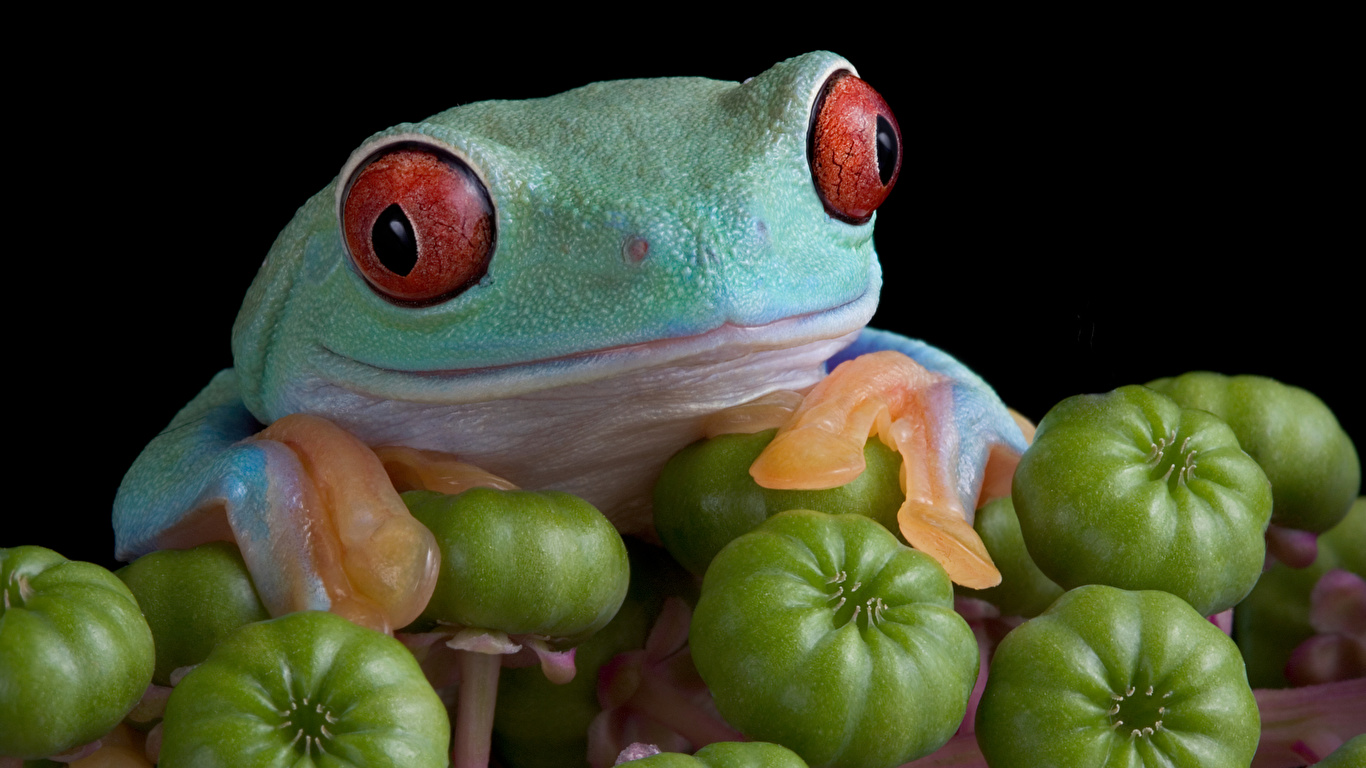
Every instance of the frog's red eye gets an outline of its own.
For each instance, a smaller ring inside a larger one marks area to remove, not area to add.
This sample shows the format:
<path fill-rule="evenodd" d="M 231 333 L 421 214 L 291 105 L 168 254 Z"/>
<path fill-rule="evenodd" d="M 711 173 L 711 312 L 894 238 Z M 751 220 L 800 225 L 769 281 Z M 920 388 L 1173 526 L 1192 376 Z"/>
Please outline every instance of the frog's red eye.
<path fill-rule="evenodd" d="M 429 305 L 451 298 L 484 276 L 494 247 L 495 233 L 491 205 L 483 184 L 463 162 L 449 154 L 426 146 L 402 145 L 370 160 L 351 176 L 342 208 L 343 232 L 356 268 L 376 291 L 398 304 Z"/>
<path fill-rule="evenodd" d="M 895 117 L 882 97 L 867 84 L 847 71 L 839 71 L 828 79 L 813 109 L 809 134 L 808 154 L 814 184 L 827 212 L 833 217 L 849 223 L 860 224 L 867 222 L 875 210 L 887 197 L 896 181 L 901 162 L 901 137 Z"/>

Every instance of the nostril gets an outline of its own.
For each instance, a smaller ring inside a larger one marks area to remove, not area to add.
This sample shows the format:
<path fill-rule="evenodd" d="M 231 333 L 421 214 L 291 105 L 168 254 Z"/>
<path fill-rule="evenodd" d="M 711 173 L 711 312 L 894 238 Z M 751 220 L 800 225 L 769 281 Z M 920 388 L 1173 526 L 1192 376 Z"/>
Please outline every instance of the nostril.
<path fill-rule="evenodd" d="M 649 252 L 649 241 L 637 235 L 629 235 L 623 240 L 622 250 L 623 260 L 629 264 L 638 264 L 645 260 Z"/>

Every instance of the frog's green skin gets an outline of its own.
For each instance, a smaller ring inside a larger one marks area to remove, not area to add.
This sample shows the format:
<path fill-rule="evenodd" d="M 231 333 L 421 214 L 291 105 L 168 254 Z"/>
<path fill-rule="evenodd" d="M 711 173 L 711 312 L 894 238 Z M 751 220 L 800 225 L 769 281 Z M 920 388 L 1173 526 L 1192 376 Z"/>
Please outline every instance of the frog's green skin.
<path fill-rule="evenodd" d="M 848 224 L 825 213 L 806 156 L 811 107 L 831 74 L 854 67 L 833 53 L 817 52 L 788 60 L 741 84 L 685 77 L 598 83 L 545 99 L 471 104 L 381 132 L 357 149 L 335 182 L 309 199 L 279 236 L 246 297 L 233 331 L 234 368 L 221 372 L 144 451 L 125 478 L 115 502 L 116 555 L 123 560 L 171 543 L 181 546 L 224 535 L 221 520 L 194 512 L 226 505 L 230 524 L 268 606 L 276 556 L 243 543 L 276 541 L 279 516 L 263 513 L 290 496 L 299 463 L 271 440 L 236 445 L 264 425 L 295 412 L 323 416 L 371 446 L 395 444 L 450 453 L 527 488 L 564 490 L 587 499 L 625 533 L 648 529 L 650 487 L 667 457 L 699 437 L 704 416 L 780 389 L 802 389 L 818 381 L 831 357 L 856 340 L 875 310 L 882 277 L 872 242 L 873 222 Z M 339 188 L 354 168 L 385 146 L 413 140 L 443 148 L 466 162 L 487 188 L 496 228 L 496 249 L 480 282 L 443 303 L 418 308 L 395 304 L 374 293 L 349 260 L 339 228 Z M 1024 445 L 998 398 L 982 411 Z M 930 366 L 963 367 L 936 350 L 918 344 Z M 327 590 L 318 581 L 304 586 L 314 607 L 327 607 Z M 887 334 L 859 348 L 910 341 Z"/>

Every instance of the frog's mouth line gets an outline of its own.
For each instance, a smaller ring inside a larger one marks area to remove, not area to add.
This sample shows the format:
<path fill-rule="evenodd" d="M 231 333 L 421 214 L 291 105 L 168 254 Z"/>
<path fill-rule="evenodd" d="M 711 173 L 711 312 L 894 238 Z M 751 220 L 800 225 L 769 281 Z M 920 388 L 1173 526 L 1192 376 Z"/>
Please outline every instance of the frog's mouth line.
<path fill-rule="evenodd" d="M 759 353 L 793 350 L 821 344 L 829 345 L 831 356 L 853 340 L 853 336 L 869 322 L 877 306 L 880 285 L 874 285 L 852 302 L 751 327 L 727 323 L 698 334 L 577 352 L 552 358 L 474 368 L 413 371 L 388 368 L 361 361 L 320 345 L 316 373 L 324 380 L 357 394 L 391 400 L 439 403 L 475 402 L 511 397 L 532 392 L 615 377 L 638 370 L 715 363 Z"/>

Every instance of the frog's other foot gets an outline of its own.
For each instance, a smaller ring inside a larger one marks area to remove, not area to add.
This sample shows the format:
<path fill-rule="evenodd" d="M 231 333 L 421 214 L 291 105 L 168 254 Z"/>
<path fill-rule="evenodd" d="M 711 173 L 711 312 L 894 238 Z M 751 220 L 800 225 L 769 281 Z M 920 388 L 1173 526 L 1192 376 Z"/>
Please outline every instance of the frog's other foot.
<path fill-rule="evenodd" d="M 1000 575 L 971 523 L 976 506 L 1010 492 L 1010 478 L 1026 443 L 1018 422 L 980 379 L 943 353 L 918 342 L 875 331 L 870 333 L 925 348 L 928 363 L 922 364 L 900 352 L 881 348 L 845 361 L 815 387 L 751 467 L 751 475 L 765 488 L 826 489 L 849 483 L 864 471 L 863 444 L 873 434 L 902 455 L 901 486 L 907 497 L 897 514 L 901 533 L 911 545 L 937 559 L 956 583 L 979 589 L 999 584 Z"/>
<path fill-rule="evenodd" d="M 454 495 L 475 487 L 491 488 L 501 490 L 517 490 L 518 486 L 508 480 L 469 463 L 461 461 L 453 455 L 444 452 L 393 445 L 384 445 L 373 449 L 397 491 L 425 490 Z"/>

